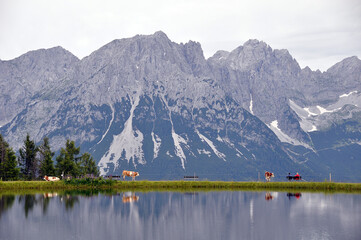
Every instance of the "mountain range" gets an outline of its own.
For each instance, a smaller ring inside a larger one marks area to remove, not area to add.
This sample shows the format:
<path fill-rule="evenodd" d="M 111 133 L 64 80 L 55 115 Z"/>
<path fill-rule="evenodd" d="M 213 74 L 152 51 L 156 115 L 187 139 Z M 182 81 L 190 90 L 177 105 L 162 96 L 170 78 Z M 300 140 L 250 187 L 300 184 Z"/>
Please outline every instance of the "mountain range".
<path fill-rule="evenodd" d="M 44 136 L 49 137 L 53 150 L 59 150 L 68 139 L 74 140 L 83 150 L 91 153 L 97 161 L 102 175 L 119 175 L 123 169 L 140 171 L 139 179 L 182 179 L 184 175 L 198 175 L 201 179 L 218 180 L 256 180 L 267 171 L 275 172 L 275 180 L 284 181 L 287 174 L 299 172 L 308 181 L 328 179 L 331 172 L 334 181 L 361 181 L 361 177 L 354 169 L 361 169 L 361 61 L 356 57 L 346 58 L 324 72 L 314 71 L 307 67 L 302 69 L 287 50 L 274 50 L 262 41 L 250 40 L 232 51 L 218 51 L 212 57 L 205 59 L 200 43 L 191 41 L 179 44 L 171 41 L 164 32 L 157 32 L 152 35 L 140 35 L 130 38 L 112 41 L 81 60 L 61 47 L 31 51 L 15 59 L 0 62 L 0 132 L 15 150 L 20 147 L 27 133 L 39 143 Z"/>

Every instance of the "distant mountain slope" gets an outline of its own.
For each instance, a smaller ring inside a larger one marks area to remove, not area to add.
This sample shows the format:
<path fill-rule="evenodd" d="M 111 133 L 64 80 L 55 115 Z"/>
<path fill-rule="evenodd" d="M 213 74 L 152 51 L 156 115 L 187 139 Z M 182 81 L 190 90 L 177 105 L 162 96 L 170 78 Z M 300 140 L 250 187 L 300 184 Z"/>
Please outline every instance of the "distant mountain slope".
<path fill-rule="evenodd" d="M 0 61 L 0 126 L 8 122 L 12 119 L 26 107 L 36 95 L 55 87 L 65 81 L 70 74 L 71 76 L 75 64 L 79 61 L 73 54 L 60 47 L 56 47 L 49 49 L 43 49 L 29 52 L 13 60 L 7 61 Z"/>
<path fill-rule="evenodd" d="M 231 52 L 220 51 L 206 61 L 200 44 L 190 41 L 185 44 L 173 43 L 162 31 L 151 35 L 138 35 L 132 38 L 112 41 L 81 60 L 60 47 L 30 52 L 14 60 L 0 62 L 1 107 L 0 118 L 2 125 L 0 131 L 14 148 L 18 149 L 27 132 L 39 142 L 45 135 L 50 138 L 53 148 L 58 150 L 68 138 L 74 140 L 85 150 L 95 155 L 103 175 L 118 174 L 124 169 L 136 169 L 142 171 L 141 178 L 148 179 L 172 178 L 177 179 L 186 174 L 197 174 L 208 179 L 254 179 L 267 170 L 275 172 L 279 180 L 284 180 L 283 176 L 289 172 L 302 171 L 310 177 L 320 180 L 331 171 L 347 172 L 347 179 L 351 181 L 361 178 L 355 174 L 349 174 L 350 166 L 359 166 L 361 159 L 355 155 L 361 151 L 360 129 L 352 124 L 359 122 L 360 103 L 361 61 L 355 57 L 347 58 L 323 73 L 300 68 L 296 60 L 285 50 L 273 50 L 265 43 L 253 39 Z M 345 165 L 337 159 L 351 149 L 354 154 L 348 155 Z M 339 152 L 333 159 L 328 159 L 333 150 Z M 332 149 L 329 153 L 323 149 Z"/>

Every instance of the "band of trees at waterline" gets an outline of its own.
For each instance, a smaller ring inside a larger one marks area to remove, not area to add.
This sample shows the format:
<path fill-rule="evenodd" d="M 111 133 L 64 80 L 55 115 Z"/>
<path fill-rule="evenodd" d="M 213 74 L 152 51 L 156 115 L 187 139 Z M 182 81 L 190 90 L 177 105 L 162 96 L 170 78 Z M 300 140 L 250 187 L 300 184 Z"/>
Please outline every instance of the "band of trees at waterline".
<path fill-rule="evenodd" d="M 53 160 L 55 153 L 51 151 L 49 140 L 46 136 L 42 141 L 41 144 L 37 146 L 33 140 L 31 140 L 28 133 L 25 139 L 23 145 L 19 150 L 19 156 L 17 157 L 14 151 L 0 134 L 0 180 L 6 181 L 23 180 L 36 180 L 41 179 L 45 176 L 67 176 L 78 177 L 91 175 L 95 177 L 99 176 L 99 171 L 93 158 L 89 153 L 84 153 L 80 155 L 80 147 L 76 147 L 74 141 L 68 140 L 66 141 L 65 148 L 61 148 L 59 155 L 56 158 L 56 165 Z"/>

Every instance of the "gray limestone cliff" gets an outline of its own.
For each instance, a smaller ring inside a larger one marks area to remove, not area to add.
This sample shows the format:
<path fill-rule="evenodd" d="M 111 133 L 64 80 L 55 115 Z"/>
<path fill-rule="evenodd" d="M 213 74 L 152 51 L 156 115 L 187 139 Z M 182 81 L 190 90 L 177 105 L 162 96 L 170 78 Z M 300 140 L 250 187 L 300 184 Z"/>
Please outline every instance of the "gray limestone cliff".
<path fill-rule="evenodd" d="M 308 68 L 301 69 L 296 61 L 287 50 L 274 50 L 262 41 L 250 40 L 231 52 L 219 51 L 209 59 L 205 59 L 200 43 L 191 41 L 179 44 L 171 41 L 162 31 L 151 35 L 138 35 L 129 39 L 114 40 L 80 60 L 61 47 L 29 52 L 13 60 L 0 62 L 0 131 L 14 148 L 18 149 L 27 132 L 39 142 L 45 136 L 50 137 L 54 150 L 58 150 L 67 139 L 72 139 L 96 157 L 103 174 L 115 173 L 124 167 L 142 169 L 144 173 L 153 174 L 155 168 L 167 169 L 179 176 L 190 171 L 205 172 L 221 169 L 232 174 L 221 179 L 233 178 L 242 169 L 246 172 L 243 179 L 249 179 L 252 172 L 274 168 L 278 173 L 287 172 L 291 169 L 303 169 L 309 172 L 326 170 L 328 165 L 318 163 L 323 158 L 318 151 L 321 145 L 324 149 L 326 135 L 336 143 L 327 149 L 342 149 L 355 143 L 355 154 L 361 151 L 357 146 L 361 139 L 358 128 L 361 102 L 361 61 L 356 57 L 348 58 L 336 64 L 326 72 L 314 71 Z M 342 132 L 344 138 L 334 137 Z"/>

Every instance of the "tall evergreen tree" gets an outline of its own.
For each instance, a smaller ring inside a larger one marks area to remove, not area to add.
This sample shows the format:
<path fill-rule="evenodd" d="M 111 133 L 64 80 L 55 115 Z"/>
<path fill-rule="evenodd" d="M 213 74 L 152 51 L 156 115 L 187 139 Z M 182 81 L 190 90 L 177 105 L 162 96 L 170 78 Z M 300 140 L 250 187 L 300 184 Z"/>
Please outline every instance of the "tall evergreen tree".
<path fill-rule="evenodd" d="M 38 149 L 33 140 L 31 140 L 29 134 L 27 134 L 26 138 L 24 141 L 24 146 L 18 150 L 20 155 L 19 160 L 21 167 L 21 171 L 23 175 L 24 178 L 28 180 L 32 180 L 36 178 L 37 176 L 38 167 L 36 155 L 37 155 Z"/>
<path fill-rule="evenodd" d="M 7 142 L 3 139 L 2 135 L 0 133 L 0 168 L 2 165 L 2 164 L 5 160 L 6 150 L 9 146 Z M 0 175 L 2 171 L 1 171 L 1 167 L 0 169 Z"/>
<path fill-rule="evenodd" d="M 18 180 L 20 169 L 18 168 L 17 167 L 18 164 L 16 158 L 15 152 L 10 148 L 9 147 L 6 151 L 6 158 L 4 164 L 4 180 Z"/>
<path fill-rule="evenodd" d="M 94 176 L 99 176 L 99 171 L 93 158 L 89 153 L 85 153 L 80 156 L 78 156 L 80 152 L 80 147 L 76 147 L 74 141 L 67 140 L 65 148 L 60 149 L 60 154 L 57 159 L 56 169 L 59 175 L 64 174 L 64 176 L 70 175 L 74 177 L 84 176 L 88 174 L 92 174 Z"/>
<path fill-rule="evenodd" d="M 97 177 L 98 175 L 99 177 L 99 171 L 93 158 L 89 153 L 84 153 L 81 158 L 82 158 L 81 165 L 81 174 L 84 175 L 90 174 Z"/>
<path fill-rule="evenodd" d="M 5 180 L 17 180 L 19 175 L 19 170 L 17 167 L 17 162 L 16 157 L 14 152 L 11 147 L 10 149 L 8 143 L 4 140 L 1 134 L 0 135 L 0 179 Z"/>
<path fill-rule="evenodd" d="M 46 175 L 49 176 L 54 176 L 55 174 L 55 170 L 54 163 L 52 159 L 54 155 L 54 152 L 51 151 L 49 142 L 49 138 L 45 137 L 43 140 L 43 141 L 42 145 L 39 146 L 39 150 L 40 172 L 40 176 L 42 176 L 42 177 Z"/>
<path fill-rule="evenodd" d="M 64 174 L 64 176 L 69 175 L 73 175 L 71 176 L 76 177 L 80 175 L 80 170 L 78 164 L 79 161 L 81 157 L 77 157 L 77 156 L 80 152 L 80 147 L 75 147 L 75 145 L 74 141 L 67 140 L 65 148 L 61 148 L 60 153 L 60 155 L 56 158 L 57 162 L 56 167 L 57 170 L 59 175 Z"/>

